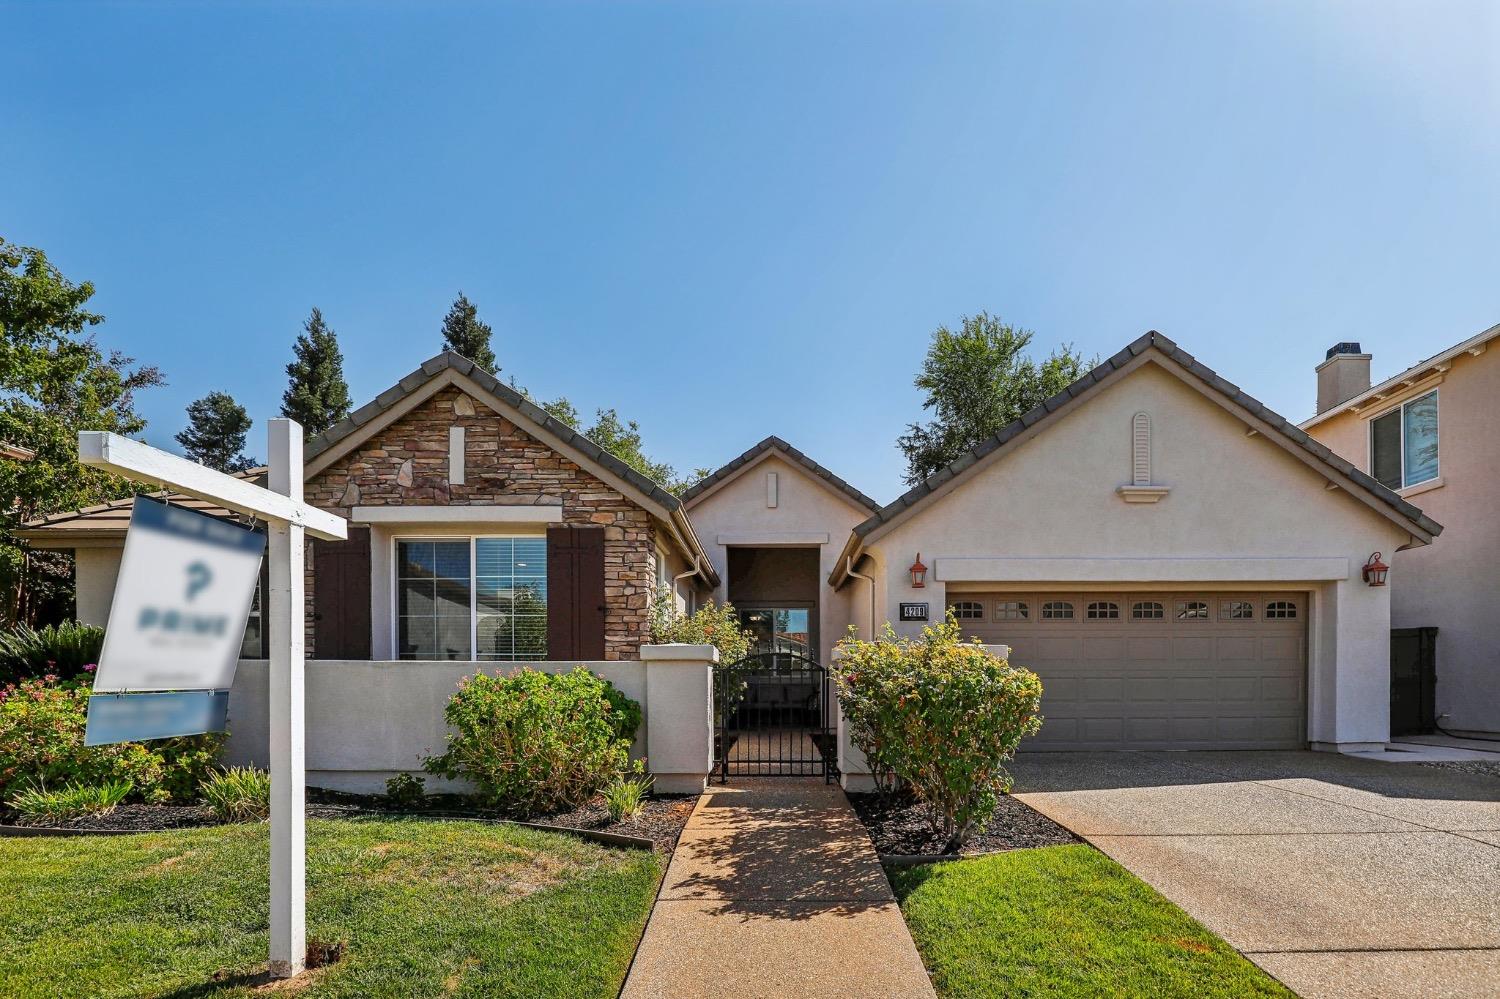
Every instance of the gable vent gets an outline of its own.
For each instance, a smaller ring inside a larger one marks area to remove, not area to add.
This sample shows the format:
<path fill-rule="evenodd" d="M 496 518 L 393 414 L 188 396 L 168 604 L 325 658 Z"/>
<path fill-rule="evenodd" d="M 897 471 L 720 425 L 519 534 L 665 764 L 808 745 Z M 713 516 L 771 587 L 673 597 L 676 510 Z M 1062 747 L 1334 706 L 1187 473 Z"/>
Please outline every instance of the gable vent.
<path fill-rule="evenodd" d="M 1151 485 L 1151 420 L 1149 414 L 1140 411 L 1133 418 L 1132 426 L 1133 486 Z"/>

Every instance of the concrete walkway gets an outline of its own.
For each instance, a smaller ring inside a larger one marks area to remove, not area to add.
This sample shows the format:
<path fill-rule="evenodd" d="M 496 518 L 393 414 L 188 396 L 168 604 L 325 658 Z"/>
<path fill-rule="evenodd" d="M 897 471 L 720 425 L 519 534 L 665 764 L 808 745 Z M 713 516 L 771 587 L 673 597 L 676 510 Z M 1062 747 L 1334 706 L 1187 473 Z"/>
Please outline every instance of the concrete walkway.
<path fill-rule="evenodd" d="M 745 778 L 728 787 L 715 786 L 701 798 L 683 832 L 622 993 L 623 999 L 663 999 L 855 996 L 933 999 L 935 994 L 868 837 L 840 789 L 817 779 Z"/>
<path fill-rule="evenodd" d="M 1141 753 L 1021 754 L 1011 766 L 1018 798 L 1085 838 L 1147 882 L 1304 997 L 1500 997 L 1500 778 L 1423 766 L 1402 766 L 1324 753 Z"/>

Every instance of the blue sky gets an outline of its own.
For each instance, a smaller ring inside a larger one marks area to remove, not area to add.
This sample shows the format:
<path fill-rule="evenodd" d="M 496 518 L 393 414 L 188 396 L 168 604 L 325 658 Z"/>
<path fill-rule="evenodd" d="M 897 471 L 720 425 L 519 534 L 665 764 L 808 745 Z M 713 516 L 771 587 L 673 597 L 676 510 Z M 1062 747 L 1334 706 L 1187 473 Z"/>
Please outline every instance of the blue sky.
<path fill-rule="evenodd" d="M 439 350 L 439 320 L 460 288 L 494 327 L 503 371 L 547 398 L 565 392 L 584 412 L 607 405 L 640 422 L 651 453 L 681 468 L 718 464 L 776 432 L 884 502 L 899 493 L 903 463 L 893 440 L 922 411 L 912 380 L 932 328 L 984 309 L 1035 331 L 1042 352 L 1063 341 L 1104 356 L 1154 327 L 1293 420 L 1311 415 L 1315 364 L 1336 340 L 1361 340 L 1382 377 L 1500 320 L 1500 6 L 1485 3 L 717 4 L 9 4 L 0 18 L 0 235 L 46 249 L 68 276 L 97 283 L 103 342 L 163 367 L 171 386 L 142 396 L 151 442 L 169 446 L 188 402 L 215 388 L 233 393 L 256 417 L 252 452 L 264 456 L 262 419 L 276 415 L 293 337 L 315 303 L 339 332 L 357 405 Z"/>

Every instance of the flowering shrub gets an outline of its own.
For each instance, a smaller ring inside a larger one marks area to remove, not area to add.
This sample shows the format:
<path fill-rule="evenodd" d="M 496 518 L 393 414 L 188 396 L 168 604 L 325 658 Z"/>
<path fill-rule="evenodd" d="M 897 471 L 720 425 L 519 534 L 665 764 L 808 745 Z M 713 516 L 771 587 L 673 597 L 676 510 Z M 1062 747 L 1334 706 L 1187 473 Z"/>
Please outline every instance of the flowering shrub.
<path fill-rule="evenodd" d="M 25 788 L 45 788 L 67 784 L 98 785 L 114 781 L 129 781 L 135 798 L 149 802 L 192 801 L 201 780 L 212 770 L 223 737 L 210 735 L 93 747 L 83 746 L 87 705 L 91 692 L 84 683 L 62 681 L 52 674 L 0 688 L 0 799 Z"/>
<path fill-rule="evenodd" d="M 608 683 L 580 666 L 568 674 L 551 674 L 524 668 L 505 678 L 481 674 L 463 679 L 445 710 L 445 719 L 455 732 L 448 737 L 446 753 L 423 761 L 428 773 L 452 779 L 463 777 L 473 782 L 488 802 L 522 817 L 581 804 L 628 766 L 630 746 L 641 721 L 640 707 Z"/>
<path fill-rule="evenodd" d="M 852 742 L 864 753 L 878 779 L 895 778 L 908 787 L 927 808 L 934 830 L 946 839 L 945 851 L 955 852 L 972 832 L 983 829 L 1001 794 L 1009 790 L 1011 780 L 1002 763 L 1012 758 L 1021 738 L 1039 731 L 1042 687 L 1037 675 L 993 656 L 980 644 L 962 642 L 958 624 L 950 612 L 946 623 L 924 628 L 920 639 L 897 637 L 888 622 L 880 640 L 863 642 L 852 635 L 840 642 L 833 674 Z"/>

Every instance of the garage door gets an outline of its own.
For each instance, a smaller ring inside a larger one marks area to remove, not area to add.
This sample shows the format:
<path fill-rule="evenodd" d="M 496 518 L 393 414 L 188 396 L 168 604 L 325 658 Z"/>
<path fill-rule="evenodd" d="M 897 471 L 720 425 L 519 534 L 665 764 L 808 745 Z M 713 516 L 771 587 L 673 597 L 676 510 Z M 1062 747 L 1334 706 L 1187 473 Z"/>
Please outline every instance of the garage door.
<path fill-rule="evenodd" d="M 966 633 L 988 642 L 1013 646 L 1011 661 L 1038 672 L 1044 684 L 1042 731 L 1022 745 L 1032 750 L 1203 749 L 1267 749 L 1305 747 L 1306 595 L 1299 593 L 1250 593 L 1226 594 L 1175 592 L 1102 594 L 1057 592 L 964 594 L 950 592 L 950 604 Z"/>

